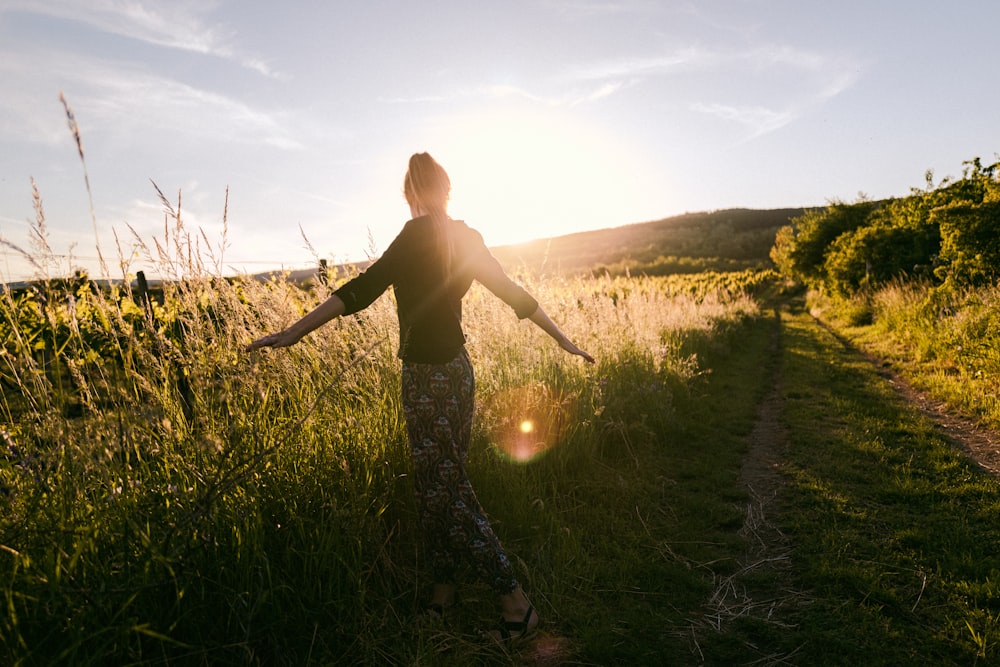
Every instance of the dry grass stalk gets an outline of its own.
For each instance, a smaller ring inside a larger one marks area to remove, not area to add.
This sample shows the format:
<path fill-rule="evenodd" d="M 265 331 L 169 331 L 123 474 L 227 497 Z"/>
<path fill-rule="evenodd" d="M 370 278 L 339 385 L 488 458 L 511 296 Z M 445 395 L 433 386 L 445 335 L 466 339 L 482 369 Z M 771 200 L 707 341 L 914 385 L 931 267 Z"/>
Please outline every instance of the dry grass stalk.
<path fill-rule="evenodd" d="M 60 99 L 65 111 L 69 128 L 73 136 L 83 168 L 84 181 L 88 196 L 89 209 L 93 227 L 96 249 L 100 265 L 102 278 L 107 278 L 109 274 L 102 252 L 92 194 L 80 130 L 75 116 L 65 97 L 64 93 L 60 92 Z"/>

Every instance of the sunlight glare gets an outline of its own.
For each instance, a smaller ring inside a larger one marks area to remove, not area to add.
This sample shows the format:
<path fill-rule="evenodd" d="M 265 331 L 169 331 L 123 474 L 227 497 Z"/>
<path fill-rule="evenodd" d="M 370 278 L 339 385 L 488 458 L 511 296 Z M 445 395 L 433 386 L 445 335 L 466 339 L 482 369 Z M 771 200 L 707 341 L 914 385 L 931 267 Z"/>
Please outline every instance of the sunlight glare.
<path fill-rule="evenodd" d="M 491 415 L 491 438 L 496 447 L 511 460 L 521 463 L 528 463 L 558 445 L 565 435 L 568 414 L 572 411 L 573 400 L 553 393 L 551 389 L 542 383 L 536 383 L 501 390 L 490 396 L 485 403 L 485 412 Z"/>
<path fill-rule="evenodd" d="M 482 232 L 488 245 L 510 244 L 560 235 L 582 230 L 612 227 L 637 221 L 638 209 L 650 196 L 640 190 L 641 160 L 600 135 L 595 129 L 561 116 L 554 110 L 529 112 L 492 113 L 456 119 L 447 136 L 441 158 L 451 177 L 453 186 L 450 213 Z"/>

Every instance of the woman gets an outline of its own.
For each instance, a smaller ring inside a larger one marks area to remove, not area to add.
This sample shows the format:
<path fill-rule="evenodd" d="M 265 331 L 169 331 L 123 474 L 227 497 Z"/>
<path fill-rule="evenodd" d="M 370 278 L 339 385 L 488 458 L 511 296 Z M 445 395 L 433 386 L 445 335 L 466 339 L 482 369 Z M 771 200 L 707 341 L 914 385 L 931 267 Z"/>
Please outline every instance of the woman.
<path fill-rule="evenodd" d="M 536 629 L 540 619 L 514 576 L 510 562 L 473 491 L 465 466 L 471 436 L 474 396 L 474 378 L 461 325 L 461 300 L 475 279 L 513 308 L 519 319 L 530 319 L 568 352 L 593 363 L 593 358 L 570 341 L 527 291 L 512 281 L 487 249 L 480 234 L 446 213 L 451 183 L 444 169 L 427 153 L 412 155 L 404 181 L 404 194 L 413 216 L 381 257 L 364 272 L 342 286 L 324 302 L 288 328 L 255 341 L 247 349 L 290 346 L 321 325 L 338 316 L 356 313 L 371 304 L 391 285 L 395 292 L 400 331 L 398 356 L 402 359 L 403 408 L 414 467 L 413 478 L 421 528 L 435 581 L 428 609 L 440 614 L 455 603 L 454 573 L 460 560 L 467 559 L 498 595 L 503 609 L 498 636 L 507 639 L 523 636 Z"/>

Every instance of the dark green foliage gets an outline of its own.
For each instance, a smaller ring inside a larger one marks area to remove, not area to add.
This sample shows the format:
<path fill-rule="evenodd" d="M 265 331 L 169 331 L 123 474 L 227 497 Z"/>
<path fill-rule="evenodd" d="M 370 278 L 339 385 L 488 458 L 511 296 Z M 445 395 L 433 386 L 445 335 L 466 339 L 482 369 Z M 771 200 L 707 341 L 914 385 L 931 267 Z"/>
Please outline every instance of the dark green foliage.
<path fill-rule="evenodd" d="M 966 163 L 962 178 L 956 181 L 946 179 L 935 188 L 928 174 L 928 190 L 914 190 L 906 197 L 878 202 L 863 200 L 853 204 L 835 203 L 825 209 L 808 212 L 777 232 L 771 258 L 782 273 L 811 287 L 820 288 L 841 296 L 850 296 L 862 290 L 879 287 L 899 278 L 933 279 L 958 285 L 983 284 L 995 279 L 1000 261 L 1000 219 L 995 202 L 1000 201 L 1000 184 L 997 179 L 998 163 L 984 168 L 978 158 Z"/>
<path fill-rule="evenodd" d="M 941 258 L 944 263 L 938 274 L 961 286 L 974 286 L 994 283 L 1000 273 L 1000 201 L 995 200 L 978 204 L 959 204 L 943 207 L 934 211 L 931 218 L 940 226 L 942 239 Z"/>
<path fill-rule="evenodd" d="M 926 276 L 930 274 L 929 260 L 936 254 L 940 243 L 936 227 L 925 224 L 918 227 L 909 227 L 887 224 L 873 224 L 842 235 L 832 243 L 824 265 L 827 286 L 834 292 L 845 296 L 867 287 L 880 285 L 900 276 Z"/>
<path fill-rule="evenodd" d="M 777 239 L 781 244 L 772 256 L 780 257 L 782 265 L 778 267 L 787 272 L 793 278 L 814 286 L 824 282 L 824 265 L 832 243 L 843 234 L 851 232 L 863 226 L 877 206 L 876 202 L 862 201 L 855 204 L 834 203 L 825 209 L 810 210 L 793 221 L 793 234 L 783 230 Z"/>

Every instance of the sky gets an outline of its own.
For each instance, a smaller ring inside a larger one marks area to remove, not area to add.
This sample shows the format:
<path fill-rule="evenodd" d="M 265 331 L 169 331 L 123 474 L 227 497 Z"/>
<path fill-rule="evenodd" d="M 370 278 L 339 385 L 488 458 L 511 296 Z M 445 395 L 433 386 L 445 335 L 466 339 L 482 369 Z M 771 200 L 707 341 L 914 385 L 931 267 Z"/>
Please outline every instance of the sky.
<path fill-rule="evenodd" d="M 67 274 L 78 268 L 113 278 L 156 269 L 148 259 L 162 249 L 176 260 L 176 224 L 156 189 L 181 216 L 185 239 L 213 267 L 226 275 L 362 259 L 387 247 L 410 214 L 400 191 L 408 157 L 427 150 L 449 171 L 453 187 L 450 213 L 480 230 L 491 246 L 720 209 L 819 206 L 835 201 L 904 196 L 933 178 L 960 177 L 966 159 L 994 163 L 1000 150 L 1000 88 L 996 84 L 995 29 L 1000 23 L 1000 4 L 992 0 L 839 0 L 506 0 L 502 2 L 441 1 L 81 0 L 0 0 L 0 282 Z M 52 263 L 38 262 L 35 187 L 39 195 Z M 76 120 L 84 158 L 70 129 L 61 94 Z"/>

